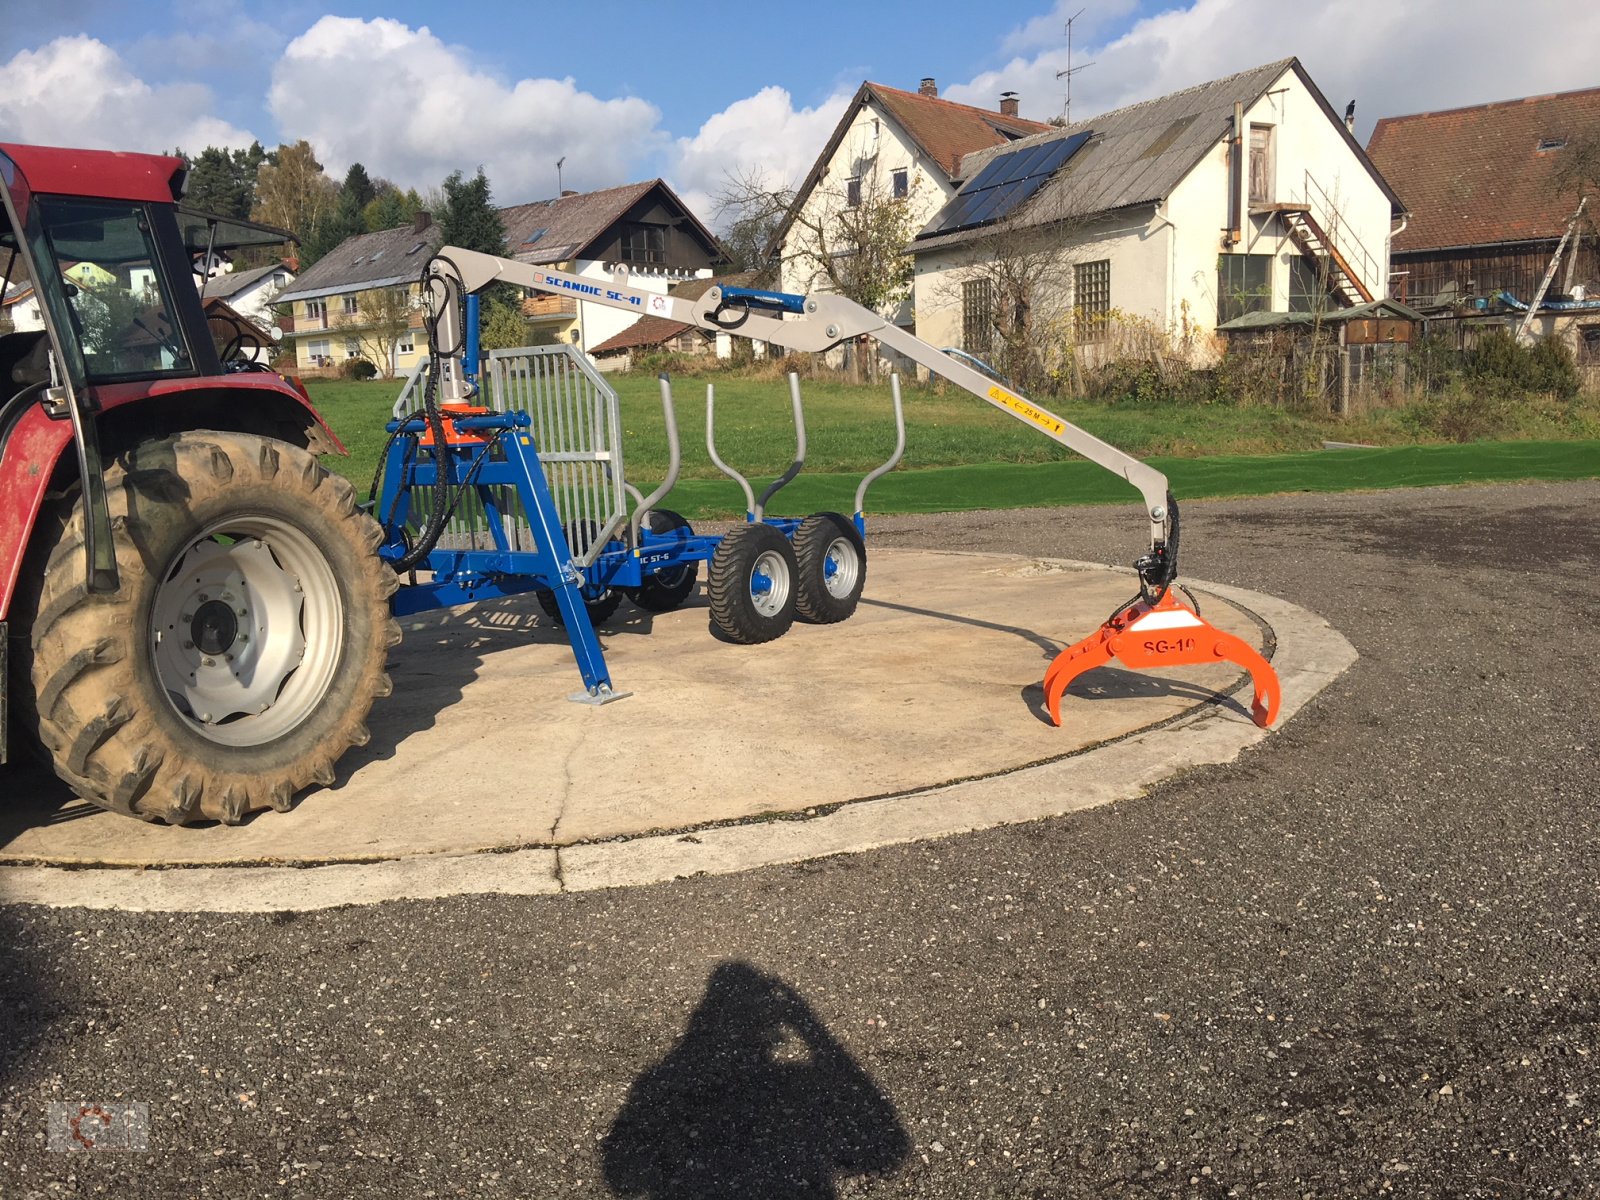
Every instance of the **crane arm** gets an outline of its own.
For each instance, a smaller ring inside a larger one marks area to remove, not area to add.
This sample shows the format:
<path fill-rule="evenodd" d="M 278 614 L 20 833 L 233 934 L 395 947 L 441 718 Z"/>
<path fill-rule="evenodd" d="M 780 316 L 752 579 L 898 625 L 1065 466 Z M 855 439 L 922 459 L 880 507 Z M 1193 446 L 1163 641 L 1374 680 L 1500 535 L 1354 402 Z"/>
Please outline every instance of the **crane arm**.
<path fill-rule="evenodd" d="M 621 267 L 608 282 L 447 245 L 438 251 L 424 276 L 430 310 L 437 315 L 437 338 L 445 345 L 460 345 L 458 297 L 501 283 L 666 319 L 709 331 L 734 335 L 805 352 L 822 351 L 856 337 L 867 336 L 1120 477 L 1140 491 L 1150 524 L 1150 542 L 1154 560 L 1141 560 L 1140 573 L 1175 575 L 1171 504 L 1167 478 L 1162 473 L 847 298 L 829 293 L 804 295 L 715 286 L 693 300 L 632 288 L 625 268 Z M 465 400 L 464 382 L 452 371 L 445 382 L 447 400 Z"/>

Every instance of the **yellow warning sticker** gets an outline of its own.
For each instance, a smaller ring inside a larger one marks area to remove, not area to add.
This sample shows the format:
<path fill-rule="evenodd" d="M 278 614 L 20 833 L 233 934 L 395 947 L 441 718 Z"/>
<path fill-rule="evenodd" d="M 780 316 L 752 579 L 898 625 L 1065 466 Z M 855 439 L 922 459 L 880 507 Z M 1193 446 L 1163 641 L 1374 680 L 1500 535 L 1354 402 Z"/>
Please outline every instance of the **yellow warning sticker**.
<path fill-rule="evenodd" d="M 996 386 L 991 386 L 987 394 L 992 401 L 1003 406 L 1050 433 L 1058 435 L 1064 432 L 1065 427 L 1064 423 L 1047 412 L 1036 407 Z"/>

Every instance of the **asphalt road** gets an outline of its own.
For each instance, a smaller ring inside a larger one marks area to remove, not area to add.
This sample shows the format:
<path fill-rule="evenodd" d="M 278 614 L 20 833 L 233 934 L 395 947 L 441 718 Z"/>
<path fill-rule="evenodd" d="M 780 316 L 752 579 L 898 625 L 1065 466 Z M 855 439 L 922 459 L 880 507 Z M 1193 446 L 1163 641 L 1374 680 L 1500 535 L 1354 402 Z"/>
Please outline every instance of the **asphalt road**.
<path fill-rule="evenodd" d="M 1600 1192 L 1600 835 L 1595 694 L 1599 485 L 1574 483 L 1186 505 L 1186 573 L 1275 593 L 1328 616 L 1363 658 L 1284 730 L 1233 764 L 1176 777 L 1141 799 L 1038 824 L 797 866 L 614 893 L 402 903 L 284 917 L 119 914 L 11 908 L 0 913 L 0 1195 L 521 1197 L 1130 1196 L 1579 1196 Z M 1136 511 L 1055 510 L 882 520 L 881 541 L 1125 561 L 1139 548 Z M 148 1103 L 151 1153 L 46 1153 L 45 1103 L 80 1098 Z"/>

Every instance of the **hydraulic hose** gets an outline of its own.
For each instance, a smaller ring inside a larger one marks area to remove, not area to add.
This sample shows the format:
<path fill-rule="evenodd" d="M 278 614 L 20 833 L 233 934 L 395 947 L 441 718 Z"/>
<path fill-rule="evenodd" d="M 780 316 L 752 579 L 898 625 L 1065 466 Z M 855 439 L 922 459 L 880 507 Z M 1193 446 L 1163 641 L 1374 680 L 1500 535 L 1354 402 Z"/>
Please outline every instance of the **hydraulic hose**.
<path fill-rule="evenodd" d="M 423 394 L 422 414 L 432 434 L 435 476 L 432 507 L 427 521 L 417 540 L 402 557 L 392 562 L 391 567 L 397 574 L 409 571 L 430 554 L 436 546 L 455 507 L 451 501 L 447 467 L 447 436 L 438 399 L 438 390 L 444 358 L 460 354 L 461 346 L 441 347 L 438 330 L 441 313 L 429 304 L 430 280 L 438 277 L 443 291 L 442 305 L 452 303 L 452 288 L 443 278 L 432 275 L 436 263 L 447 264 L 459 279 L 461 274 L 455 264 L 445 256 L 435 255 L 424 265 L 421 276 L 424 307 L 423 321 L 428 343 L 428 372 Z"/>

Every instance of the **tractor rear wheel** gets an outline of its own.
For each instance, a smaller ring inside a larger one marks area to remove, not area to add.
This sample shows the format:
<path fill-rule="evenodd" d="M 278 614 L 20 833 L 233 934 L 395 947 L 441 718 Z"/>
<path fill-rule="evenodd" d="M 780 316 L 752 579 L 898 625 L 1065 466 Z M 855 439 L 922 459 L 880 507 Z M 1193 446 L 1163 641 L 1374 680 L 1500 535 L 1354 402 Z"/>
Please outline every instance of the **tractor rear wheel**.
<path fill-rule="evenodd" d="M 230 432 L 194 431 L 140 444 L 120 458 L 105 474 L 121 585 L 114 594 L 95 594 L 87 588 L 82 503 L 76 496 L 61 501 L 57 519 L 43 524 L 29 562 L 33 577 L 18 597 L 29 629 L 21 701 L 59 775 L 87 800 L 116 812 L 178 824 L 207 818 L 232 823 L 263 807 L 286 810 L 297 793 L 313 784 L 332 784 L 334 764 L 349 747 L 366 743 L 370 705 L 391 690 L 384 660 L 401 633 L 386 604 L 398 581 L 376 554 L 380 527 L 357 509 L 352 486 L 324 470 L 311 454 L 287 443 Z"/>

